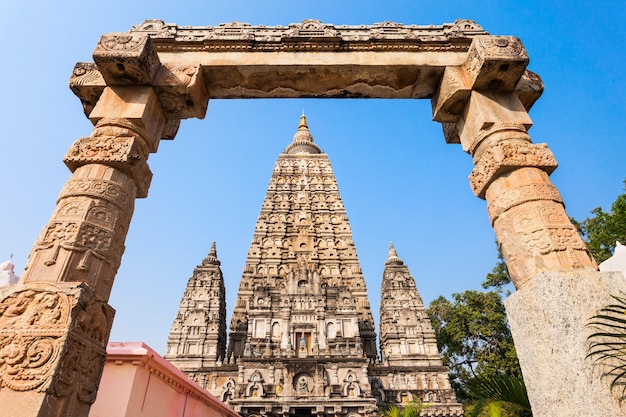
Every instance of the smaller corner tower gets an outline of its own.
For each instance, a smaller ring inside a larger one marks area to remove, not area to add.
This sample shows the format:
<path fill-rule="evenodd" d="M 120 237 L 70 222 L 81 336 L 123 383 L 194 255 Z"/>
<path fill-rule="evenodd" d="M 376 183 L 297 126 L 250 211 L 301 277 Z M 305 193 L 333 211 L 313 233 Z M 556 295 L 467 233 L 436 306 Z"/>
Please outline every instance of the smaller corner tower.
<path fill-rule="evenodd" d="M 167 347 L 165 358 L 180 369 L 191 374 L 196 370 L 221 363 L 224 359 L 226 348 L 226 306 L 224 280 L 217 254 L 215 242 L 214 241 L 207 256 L 195 269 L 189 280 L 168 338 Z M 202 386 L 204 381 L 198 381 Z"/>

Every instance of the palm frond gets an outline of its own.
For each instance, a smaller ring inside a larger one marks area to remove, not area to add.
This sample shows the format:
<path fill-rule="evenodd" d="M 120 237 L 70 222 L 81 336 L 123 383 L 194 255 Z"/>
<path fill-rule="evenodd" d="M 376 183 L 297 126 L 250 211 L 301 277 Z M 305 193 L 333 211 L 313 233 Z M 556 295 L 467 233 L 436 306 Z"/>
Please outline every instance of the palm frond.
<path fill-rule="evenodd" d="M 468 382 L 468 387 L 472 396 L 477 400 L 474 408 L 471 413 L 472 417 L 478 416 L 483 409 L 488 408 L 490 415 L 500 416 L 502 405 L 505 403 L 511 404 L 524 410 L 531 411 L 531 409 L 525 386 L 522 380 L 512 376 L 506 375 L 499 375 L 495 377 L 477 377 Z"/>
<path fill-rule="evenodd" d="M 607 370 L 606 375 L 610 380 L 611 389 L 622 388 L 622 397 L 626 392 L 626 297 L 612 295 L 614 302 L 603 308 L 594 316 L 588 321 L 587 326 L 593 328 L 593 332 L 588 337 L 589 344 L 587 357 L 605 365 Z"/>

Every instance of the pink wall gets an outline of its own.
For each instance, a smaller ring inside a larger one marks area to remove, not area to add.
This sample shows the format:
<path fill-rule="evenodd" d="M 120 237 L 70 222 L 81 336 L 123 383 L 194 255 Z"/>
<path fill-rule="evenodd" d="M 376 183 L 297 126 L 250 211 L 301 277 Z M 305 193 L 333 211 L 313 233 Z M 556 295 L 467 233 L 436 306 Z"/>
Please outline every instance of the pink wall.
<path fill-rule="evenodd" d="M 115 342 L 107 344 L 108 355 L 97 397 L 88 417 L 240 417 L 237 413 L 199 386 L 148 346 L 140 342 L 121 343 Z"/>

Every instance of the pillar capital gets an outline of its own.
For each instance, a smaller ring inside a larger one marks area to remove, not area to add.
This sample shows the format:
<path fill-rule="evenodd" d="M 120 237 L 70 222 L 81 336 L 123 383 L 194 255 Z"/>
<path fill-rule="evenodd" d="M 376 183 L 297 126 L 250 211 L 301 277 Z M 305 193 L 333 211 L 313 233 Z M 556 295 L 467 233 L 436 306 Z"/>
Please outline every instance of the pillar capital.
<path fill-rule="evenodd" d="M 117 123 L 121 128 L 126 128 L 133 132 L 145 142 L 146 149 L 150 152 L 156 152 L 161 137 L 165 126 L 165 116 L 157 96 L 153 88 L 148 86 L 133 87 L 127 86 L 120 86 L 116 87 L 106 87 L 89 116 L 90 120 L 97 126 L 92 136 L 97 135 L 106 130 L 105 125 L 110 129 Z"/>
<path fill-rule="evenodd" d="M 532 125 L 532 121 L 517 95 L 511 92 L 485 92 L 472 91 L 469 98 L 468 103 L 457 123 L 460 142 L 464 150 L 473 156 L 475 162 L 479 159 L 483 151 L 503 139 L 518 139 L 531 141 L 526 132 Z M 505 133 L 504 137 L 500 134 Z"/>

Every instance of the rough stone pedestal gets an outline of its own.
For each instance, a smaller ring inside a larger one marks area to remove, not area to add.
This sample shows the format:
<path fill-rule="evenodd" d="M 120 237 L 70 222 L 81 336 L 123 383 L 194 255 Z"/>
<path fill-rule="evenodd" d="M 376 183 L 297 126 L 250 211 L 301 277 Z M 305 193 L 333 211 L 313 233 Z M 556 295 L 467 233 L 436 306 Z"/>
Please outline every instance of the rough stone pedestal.
<path fill-rule="evenodd" d="M 534 416 L 539 417 L 609 417 L 626 416 L 625 412 L 611 394 L 608 381 L 601 376 L 601 367 L 586 357 L 588 344 L 587 338 L 591 330 L 585 326 L 596 311 L 612 302 L 610 295 L 626 292 L 626 281 L 620 272 L 577 271 L 573 272 L 544 272 L 533 277 L 505 301 L 508 316 Z"/>

